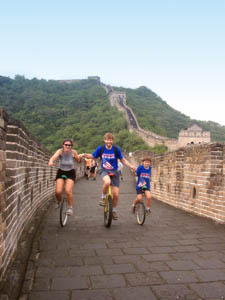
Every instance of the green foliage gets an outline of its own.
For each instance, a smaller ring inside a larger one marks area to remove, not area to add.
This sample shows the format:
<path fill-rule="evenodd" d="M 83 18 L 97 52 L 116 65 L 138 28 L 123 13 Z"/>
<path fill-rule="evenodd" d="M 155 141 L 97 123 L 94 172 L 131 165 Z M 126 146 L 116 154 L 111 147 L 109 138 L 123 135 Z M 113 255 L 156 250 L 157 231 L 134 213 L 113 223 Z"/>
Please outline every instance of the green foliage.
<path fill-rule="evenodd" d="M 14 80 L 7 77 L 0 76 L 0 105 L 7 111 L 10 116 L 22 121 L 25 126 L 47 149 L 53 153 L 61 146 L 62 141 L 66 138 L 73 138 L 75 148 L 79 153 L 86 152 L 92 153 L 97 146 L 104 144 L 103 137 L 106 132 L 112 132 L 115 136 L 115 144 L 122 148 L 122 152 L 132 152 L 136 150 L 147 150 L 161 154 L 166 151 L 166 147 L 162 145 L 152 148 L 146 145 L 141 138 L 134 133 L 129 132 L 127 122 L 123 115 L 114 107 L 110 106 L 109 100 L 103 87 L 99 85 L 95 80 L 78 80 L 71 83 L 53 81 L 39 80 L 35 78 L 29 80 L 22 76 L 17 75 Z M 162 136 L 173 137 L 177 138 L 180 130 L 191 125 L 194 121 L 205 130 L 209 130 L 213 140 L 221 141 L 225 141 L 225 127 L 213 122 L 207 122 L 192 120 L 188 117 L 170 107 L 167 103 L 150 90 L 144 87 L 141 87 L 135 90 L 118 88 L 127 92 L 127 103 L 133 110 L 141 127 L 152 131 Z"/>
<path fill-rule="evenodd" d="M 144 149 L 148 148 L 142 140 L 134 135 L 129 133 L 127 122 L 122 114 L 115 108 L 111 107 L 107 96 L 104 89 L 96 84 L 96 81 L 90 80 L 82 80 L 71 83 L 41 80 L 34 79 L 30 80 L 26 79 L 22 76 L 16 76 L 14 80 L 0 76 L 0 105 L 13 117 L 22 121 L 27 129 L 52 153 L 61 147 L 62 141 L 66 138 L 72 138 L 74 141 L 74 145 L 78 152 L 93 152 L 97 146 L 104 143 L 103 137 L 106 132 L 112 132 L 118 138 L 118 144 L 124 152 L 136 150 L 139 146 Z"/>
<path fill-rule="evenodd" d="M 149 130 L 162 136 L 173 138 L 177 138 L 179 134 L 180 130 L 188 127 L 195 122 L 197 124 L 205 130 L 211 132 L 211 137 L 212 141 L 225 141 L 225 126 L 222 126 L 214 122 L 209 121 L 209 122 L 195 120 L 191 119 L 180 112 L 176 110 L 171 107 L 157 95 L 149 89 L 145 87 L 140 87 L 137 89 L 124 89 L 120 88 L 119 90 L 126 91 L 127 99 L 127 105 L 131 107 L 138 121 L 140 126 L 144 129 Z"/>

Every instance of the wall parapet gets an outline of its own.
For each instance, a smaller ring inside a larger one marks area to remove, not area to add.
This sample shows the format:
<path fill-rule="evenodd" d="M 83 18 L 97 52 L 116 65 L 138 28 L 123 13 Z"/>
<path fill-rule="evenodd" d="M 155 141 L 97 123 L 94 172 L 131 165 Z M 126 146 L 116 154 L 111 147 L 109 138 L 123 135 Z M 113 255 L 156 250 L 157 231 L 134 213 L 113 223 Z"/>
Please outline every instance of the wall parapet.
<path fill-rule="evenodd" d="M 158 156 L 153 156 L 151 152 L 149 154 L 152 158 L 152 173 L 151 188 L 152 196 L 157 199 L 173 206 L 198 215 L 210 218 L 219 223 L 225 223 L 225 144 L 217 143 L 210 143 L 212 144 L 198 145 L 190 147 L 181 148 L 173 152 L 169 152 Z M 138 165 L 144 154 L 140 150 L 132 153 L 131 159 L 134 164 Z"/>
<path fill-rule="evenodd" d="M 48 168 L 48 162 L 51 155 L 27 130 L 21 122 L 11 118 L 0 107 L 0 279 L 4 276 L 8 266 L 13 258 L 17 248 L 18 243 L 24 229 L 31 221 L 39 209 L 43 208 L 52 198 L 55 192 L 55 178 L 57 167 Z M 77 175 L 78 178 L 84 175 L 85 168 L 85 164 L 80 164 L 78 168 L 76 163 Z"/>

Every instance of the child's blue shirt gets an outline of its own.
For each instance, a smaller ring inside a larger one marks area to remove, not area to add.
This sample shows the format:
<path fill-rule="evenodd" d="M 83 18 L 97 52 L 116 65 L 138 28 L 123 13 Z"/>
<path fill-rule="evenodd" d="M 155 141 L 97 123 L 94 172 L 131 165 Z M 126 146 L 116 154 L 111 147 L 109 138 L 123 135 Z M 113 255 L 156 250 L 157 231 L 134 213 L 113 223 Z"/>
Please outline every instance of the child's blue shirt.
<path fill-rule="evenodd" d="M 138 177 L 138 179 L 136 185 L 136 189 L 140 189 L 142 186 L 146 186 L 149 190 L 150 188 L 150 181 L 152 165 L 151 167 L 150 165 L 148 169 L 144 168 L 144 166 L 143 165 L 139 165 L 136 171 L 136 173 Z"/>

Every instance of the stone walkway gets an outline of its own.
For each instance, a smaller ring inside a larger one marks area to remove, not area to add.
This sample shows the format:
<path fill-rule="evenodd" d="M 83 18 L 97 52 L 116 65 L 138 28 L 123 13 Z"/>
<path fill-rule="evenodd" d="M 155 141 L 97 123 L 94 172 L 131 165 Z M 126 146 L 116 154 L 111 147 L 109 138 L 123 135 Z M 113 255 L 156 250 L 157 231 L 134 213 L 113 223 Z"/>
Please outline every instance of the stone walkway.
<path fill-rule="evenodd" d="M 135 218 L 130 211 L 131 204 L 136 195 L 134 181 L 129 170 L 125 168 L 124 173 L 124 179 L 121 183 L 120 196 L 118 211 L 119 219 L 113 222 L 110 229 L 105 228 L 103 224 L 103 208 L 98 205 L 102 182 L 98 176 L 97 181 L 82 179 L 77 181 L 74 192 L 75 199 L 74 208 L 74 214 L 64 229 L 59 226 L 58 210 L 52 204 L 47 214 L 34 243 L 20 300 L 112 300 L 173 300 L 177 299 L 194 300 L 206 299 L 211 300 L 225 299 L 225 226 L 216 224 L 213 221 L 186 213 L 155 200 L 152 203 L 152 216 L 148 217 L 143 227 L 137 224 Z"/>

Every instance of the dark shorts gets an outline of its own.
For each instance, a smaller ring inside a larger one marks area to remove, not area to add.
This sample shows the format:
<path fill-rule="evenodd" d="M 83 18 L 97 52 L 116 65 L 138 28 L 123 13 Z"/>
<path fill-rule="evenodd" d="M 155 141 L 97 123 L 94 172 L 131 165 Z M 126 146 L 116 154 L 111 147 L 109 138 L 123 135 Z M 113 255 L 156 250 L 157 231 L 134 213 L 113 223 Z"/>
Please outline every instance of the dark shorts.
<path fill-rule="evenodd" d="M 90 172 L 91 173 L 95 173 L 95 168 L 97 167 L 93 166 L 95 167 L 91 167 Z"/>
<path fill-rule="evenodd" d="M 75 169 L 70 170 L 68 171 L 64 171 L 60 169 L 59 168 L 56 175 L 56 179 L 54 180 L 60 179 L 58 178 L 66 179 L 68 178 L 72 180 L 75 182 L 76 176 L 76 174 Z M 67 178 L 64 178 L 62 177 L 63 175 L 67 177 Z"/>
<path fill-rule="evenodd" d="M 99 173 L 100 173 L 101 177 L 102 178 L 110 173 L 113 173 L 114 175 L 111 179 L 111 184 L 112 186 L 116 186 L 119 187 L 120 185 L 120 179 L 119 172 L 114 170 L 115 171 L 104 170 L 106 169 L 101 169 Z"/>
<path fill-rule="evenodd" d="M 137 194 L 142 194 L 143 191 L 150 191 L 150 189 L 146 189 L 142 190 L 142 188 L 137 188 L 136 190 Z"/>

